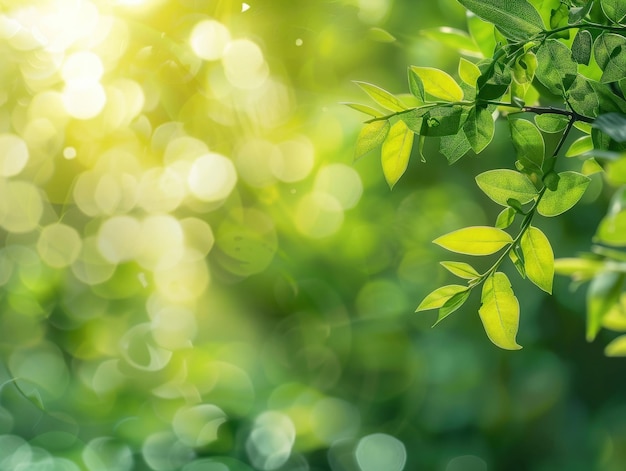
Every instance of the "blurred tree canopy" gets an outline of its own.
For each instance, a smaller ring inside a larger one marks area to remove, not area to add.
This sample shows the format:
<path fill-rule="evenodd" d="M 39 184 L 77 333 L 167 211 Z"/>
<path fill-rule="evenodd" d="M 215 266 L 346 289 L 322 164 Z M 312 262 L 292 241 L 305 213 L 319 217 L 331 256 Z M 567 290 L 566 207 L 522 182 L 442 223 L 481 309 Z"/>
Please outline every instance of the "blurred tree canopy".
<path fill-rule="evenodd" d="M 256 0 L 0 0 L 0 445 L 0 469 L 212 471 L 278 470 L 389 471 L 424 469 L 445 471 L 524 470 L 621 470 L 626 459 L 626 411 L 621 360 L 603 356 L 603 348 L 615 334 L 603 330 L 594 344 L 585 342 L 585 296 L 564 278 L 556 278 L 552 298 L 513 279 L 515 291 L 525 305 L 518 336 L 526 348 L 521 352 L 503 352 L 484 340 L 476 298 L 434 331 L 430 314 L 414 313 L 417 301 L 452 278 L 438 263 L 444 251 L 430 245 L 437 236 L 470 225 L 487 225 L 498 213 L 473 183 L 473 176 L 499 165 L 513 167 L 513 145 L 499 122 L 489 150 L 449 166 L 436 147 L 426 143 L 427 166 L 413 158 L 403 178 L 390 193 L 375 158 L 352 161 L 360 122 L 341 102 L 361 99 L 353 80 L 378 83 L 394 93 L 404 94 L 406 65 L 432 66 L 455 74 L 458 52 L 437 40 L 438 27 L 465 29 L 466 10 L 454 0 L 436 0 L 425 6 L 402 0 Z M 596 174 L 577 208 L 542 225 L 558 258 L 586 250 L 610 198 Z"/>

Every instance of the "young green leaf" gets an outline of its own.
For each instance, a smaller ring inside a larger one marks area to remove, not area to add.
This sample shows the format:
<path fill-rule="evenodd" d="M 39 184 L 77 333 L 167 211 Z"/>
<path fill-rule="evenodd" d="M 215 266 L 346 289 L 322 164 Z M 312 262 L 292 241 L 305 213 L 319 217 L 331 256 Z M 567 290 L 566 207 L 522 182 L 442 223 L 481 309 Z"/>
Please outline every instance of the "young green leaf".
<path fill-rule="evenodd" d="M 426 296 L 417 308 L 415 312 L 441 308 L 451 297 L 458 293 L 469 290 L 467 286 L 457 285 L 448 285 L 437 288 Z"/>
<path fill-rule="evenodd" d="M 467 288 L 466 290 L 455 294 L 449 299 L 445 303 L 439 310 L 438 318 L 433 327 L 439 323 L 448 316 L 452 313 L 457 310 L 466 302 L 469 297 L 471 290 Z"/>
<path fill-rule="evenodd" d="M 373 117 L 381 117 L 384 115 L 381 111 L 374 108 L 370 106 L 356 103 L 348 103 L 346 102 L 342 104 Z"/>
<path fill-rule="evenodd" d="M 533 36 L 544 31 L 544 24 L 537 10 L 526 0 L 509 0 L 505 2 L 501 0 L 458 0 L 462 5 L 484 20 L 494 24 L 498 29 L 506 38 L 514 40 L 527 40 Z"/>
<path fill-rule="evenodd" d="M 619 300 L 621 293 L 625 275 L 622 273 L 608 272 L 604 272 L 592 279 L 587 292 L 587 320 L 586 339 L 590 342 L 594 339 L 602 326 L 603 318 L 609 311 Z"/>
<path fill-rule="evenodd" d="M 449 261 L 443 261 L 439 263 L 450 272 L 455 275 L 461 278 L 466 279 L 473 279 L 479 277 L 480 275 L 472 266 L 467 263 L 463 262 Z"/>
<path fill-rule="evenodd" d="M 425 67 L 411 66 L 410 68 L 421 80 L 423 84 L 425 92 L 437 98 L 452 102 L 463 100 L 463 92 L 461 88 L 451 76 L 442 70 L 430 67 Z"/>
<path fill-rule="evenodd" d="M 549 240 L 542 231 L 535 227 L 529 226 L 522 236 L 520 242 L 520 246 L 523 254 L 525 265 L 525 272 L 529 280 L 531 281 L 541 289 L 551 294 L 554 275 L 554 255 Z"/>
<path fill-rule="evenodd" d="M 389 92 L 375 85 L 365 82 L 356 81 L 355 83 L 362 89 L 379 105 L 389 110 L 396 112 L 405 110 L 406 108 L 400 101 L 399 99 Z"/>
<path fill-rule="evenodd" d="M 437 28 L 432 28 L 421 30 L 420 34 L 438 43 L 464 53 L 475 54 L 480 52 L 480 50 L 469 35 L 464 31 L 449 27 L 441 27 Z"/>
<path fill-rule="evenodd" d="M 525 168 L 532 172 L 541 174 L 545 151 L 545 146 L 543 138 L 538 128 L 528 120 L 510 117 L 509 122 L 513 144 L 518 159 Z"/>
<path fill-rule="evenodd" d="M 494 33 L 495 28 L 493 24 L 480 18 L 480 17 L 468 10 L 467 15 L 467 24 L 470 35 L 482 53 L 483 57 L 491 57 L 496 46 L 496 41 Z"/>
<path fill-rule="evenodd" d="M 382 145 L 381 159 L 384 175 L 391 189 L 404 173 L 408 165 L 413 142 L 414 134 L 403 121 L 399 120 L 390 128 L 387 136 Z"/>
<path fill-rule="evenodd" d="M 408 69 L 408 77 L 409 89 L 412 95 L 416 97 L 420 101 L 423 103 L 425 100 L 425 94 L 424 85 L 421 79 L 417 73 L 410 67 Z"/>
<path fill-rule="evenodd" d="M 537 210 L 542 216 L 550 217 L 559 215 L 573 207 L 582 197 L 590 181 L 589 177 L 573 171 L 558 172 L 559 179 L 557 189 L 554 191 L 547 188 L 537 206 Z"/>
<path fill-rule="evenodd" d="M 357 140 L 354 159 L 356 160 L 381 145 L 387 136 L 390 128 L 390 123 L 386 120 L 382 121 L 376 121 L 365 124 L 358 135 Z"/>
<path fill-rule="evenodd" d="M 490 340 L 497 346 L 503 349 L 512 350 L 517 350 L 523 348 L 515 342 L 519 324 L 519 303 L 512 290 L 508 277 L 503 272 L 497 272 L 487 278 L 484 284 L 481 297 L 482 305 L 479 310 L 479 314 L 485 330 Z"/>
<path fill-rule="evenodd" d="M 459 76 L 462 81 L 471 87 L 475 87 L 478 78 L 481 74 L 480 70 L 477 65 L 464 58 L 460 58 L 458 70 Z"/>
<path fill-rule="evenodd" d="M 500 229 L 504 229 L 510 226 L 513 222 L 516 214 L 516 210 L 511 207 L 506 207 L 499 213 L 496 219 L 495 227 Z"/>
<path fill-rule="evenodd" d="M 599 242 L 617 247 L 626 247 L 626 210 L 605 216 L 600 223 L 596 232 L 595 239 Z"/>
<path fill-rule="evenodd" d="M 592 278 L 604 268 L 604 262 L 600 260 L 587 258 L 563 258 L 555 260 L 555 273 L 560 275 L 569 276 L 576 281 L 586 281 Z"/>
<path fill-rule="evenodd" d="M 482 191 L 491 199 L 495 202 L 503 206 L 508 206 L 508 199 L 513 198 L 523 204 L 530 202 L 538 193 L 535 187 L 526 176 L 514 170 L 501 169 L 487 171 L 475 177 L 476 182 Z"/>
<path fill-rule="evenodd" d="M 463 126 L 463 130 L 474 152 L 478 154 L 484 150 L 493 138 L 495 130 L 494 121 L 491 113 L 487 108 L 476 106 L 471 109 Z"/>
<path fill-rule="evenodd" d="M 622 0 L 600 0 L 600 4 L 603 12 L 608 19 L 615 23 L 619 23 L 626 15 L 626 3 Z"/>
<path fill-rule="evenodd" d="M 621 357 L 626 356 L 626 335 L 622 335 L 612 340 L 606 347 L 604 351 L 606 356 L 613 357 Z"/>
<path fill-rule="evenodd" d="M 520 254 L 521 250 L 517 244 L 514 249 L 508 252 L 509 258 L 511 260 L 522 279 L 526 279 L 526 273 L 524 261 Z"/>
<path fill-rule="evenodd" d="M 592 124 L 592 127 L 598 128 L 617 142 L 626 142 L 626 114 L 612 112 L 600 115 L 596 119 Z"/>
<path fill-rule="evenodd" d="M 565 157 L 571 157 L 578 156 L 585 153 L 590 151 L 594 149 L 592 138 L 591 136 L 582 136 L 573 142 L 565 153 Z"/>
<path fill-rule="evenodd" d="M 537 55 L 538 65 L 536 72 L 536 76 L 539 81 L 555 95 L 561 95 L 571 86 L 575 79 L 577 74 L 577 64 L 574 60 L 571 50 L 567 46 L 555 39 L 547 39 L 538 49 L 536 55 Z"/>
<path fill-rule="evenodd" d="M 540 130 L 549 133 L 555 133 L 562 132 L 566 128 L 569 121 L 568 117 L 563 115 L 547 113 L 545 114 L 536 115 L 534 119 L 535 123 Z"/>
<path fill-rule="evenodd" d="M 488 255 L 498 251 L 513 241 L 512 237 L 506 232 L 497 228 L 486 226 L 474 226 L 463 228 L 441 236 L 432 242 L 444 248 L 453 252 L 470 255 Z"/>

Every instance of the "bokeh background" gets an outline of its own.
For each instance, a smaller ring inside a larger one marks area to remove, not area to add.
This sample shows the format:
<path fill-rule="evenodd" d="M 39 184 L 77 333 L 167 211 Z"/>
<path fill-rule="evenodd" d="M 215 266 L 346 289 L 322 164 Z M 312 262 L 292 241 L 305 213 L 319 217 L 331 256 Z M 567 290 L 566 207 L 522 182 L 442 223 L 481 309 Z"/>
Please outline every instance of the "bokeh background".
<path fill-rule="evenodd" d="M 455 73 L 459 55 L 422 31 L 443 26 L 464 29 L 466 12 L 453 0 L 248 0 L 0 0 L 0 470 L 366 471 L 434 470 L 439 471 L 619 471 L 626 467 L 626 378 L 623 360 L 604 357 L 603 348 L 613 335 L 605 331 L 592 345 L 584 341 L 584 290 L 559 277 L 551 298 L 510 272 L 522 310 L 518 352 L 500 351 L 488 341 L 479 322 L 477 297 L 433 330 L 436 313 L 413 313 L 422 296 L 451 279 L 437 262 L 450 256 L 430 243 L 437 235 L 468 225 L 493 224 L 498 210 L 474 185 L 474 175 L 496 166 L 512 168 L 514 158 L 504 122 L 488 151 L 448 166 L 434 144 L 427 146 L 428 163 L 414 159 L 393 192 L 385 184 L 376 152 L 353 163 L 354 142 L 364 116 L 339 103 L 368 101 L 352 80 L 371 81 L 395 93 L 405 93 L 407 65 L 433 65 Z M 564 216 L 538 224 L 551 237 L 557 258 L 588 250 L 593 231 L 605 211 L 607 193 L 597 175 L 581 204 Z M 571 159 L 560 165 L 575 168 L 581 163 Z"/>

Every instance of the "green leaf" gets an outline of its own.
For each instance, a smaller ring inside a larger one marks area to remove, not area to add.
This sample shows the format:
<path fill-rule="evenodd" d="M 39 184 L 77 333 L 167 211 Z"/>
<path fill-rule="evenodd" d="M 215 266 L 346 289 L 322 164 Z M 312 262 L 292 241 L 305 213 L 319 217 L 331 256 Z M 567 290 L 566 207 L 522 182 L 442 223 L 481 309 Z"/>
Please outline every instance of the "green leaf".
<path fill-rule="evenodd" d="M 568 20 L 570 24 L 574 24 L 585 18 L 589 13 L 594 5 L 594 1 L 590 0 L 585 3 L 582 7 L 570 7 L 569 16 L 569 20 Z"/>
<path fill-rule="evenodd" d="M 468 290 L 468 286 L 456 285 L 448 285 L 437 288 L 426 296 L 417 308 L 415 312 L 441 308 L 453 295 Z"/>
<path fill-rule="evenodd" d="M 617 113 L 613 112 L 614 113 L 606 113 L 598 116 L 592 124 L 592 127 L 600 129 L 603 132 L 608 135 L 614 140 L 618 142 L 626 142 L 626 114 Z"/>
<path fill-rule="evenodd" d="M 606 32 L 604 32 L 597 37 L 593 45 L 593 52 L 595 60 L 600 69 L 605 70 L 615 50 L 626 45 L 626 38 L 618 34 Z"/>
<path fill-rule="evenodd" d="M 494 24 L 496 27 L 506 38 L 514 40 L 526 40 L 535 35 L 542 32 L 544 28 L 543 22 L 537 10 L 527 0 L 510 0 L 506 1 L 498 0 L 458 0 L 462 5 L 486 21 Z"/>
<path fill-rule="evenodd" d="M 396 112 L 403 111 L 407 108 L 401 103 L 399 99 L 389 92 L 375 85 L 364 82 L 355 81 L 356 84 L 362 89 L 378 104 L 386 109 Z"/>
<path fill-rule="evenodd" d="M 469 297 L 471 290 L 466 288 L 466 291 L 460 292 L 455 294 L 449 299 L 445 303 L 439 310 L 438 318 L 433 327 L 439 323 L 448 316 L 452 313 L 457 310 L 466 302 Z"/>
<path fill-rule="evenodd" d="M 417 73 L 410 67 L 408 69 L 408 77 L 409 89 L 412 95 L 419 99 L 422 103 L 425 101 L 425 94 L 424 85 L 421 79 Z"/>
<path fill-rule="evenodd" d="M 536 72 L 537 79 L 552 93 L 556 95 L 563 95 L 569 88 L 575 80 L 577 73 L 577 64 L 574 60 L 571 51 L 567 46 L 555 39 L 547 39 L 538 49 L 536 55 L 537 55 L 538 65 Z"/>
<path fill-rule="evenodd" d="M 615 214 L 611 214 L 603 218 L 598 227 L 594 240 L 609 245 L 617 247 L 626 247 L 626 209 Z"/>
<path fill-rule="evenodd" d="M 442 247 L 453 252 L 470 255 L 488 255 L 498 251 L 513 241 L 512 237 L 507 233 L 500 229 L 487 226 L 474 226 L 463 228 L 444 235 L 432 241 Z"/>
<path fill-rule="evenodd" d="M 467 22 L 468 30 L 472 38 L 482 53 L 483 57 L 491 57 L 496 46 L 496 42 L 494 34 L 495 28 L 493 24 L 482 19 L 470 11 L 468 9 L 467 16 Z"/>
<path fill-rule="evenodd" d="M 466 279 L 473 279 L 479 277 L 480 275 L 472 266 L 467 263 L 463 262 L 449 261 L 443 261 L 439 263 L 450 272 L 455 275 L 461 278 Z"/>
<path fill-rule="evenodd" d="M 379 117 L 384 116 L 382 112 L 370 106 L 356 103 L 349 103 L 345 102 L 340 104 L 342 104 L 373 117 Z"/>
<path fill-rule="evenodd" d="M 517 212 L 514 208 L 510 207 L 506 207 L 499 213 L 496 219 L 495 227 L 500 229 L 504 229 L 510 226 L 514 221 L 515 216 Z"/>
<path fill-rule="evenodd" d="M 603 320 L 605 316 L 609 311 L 619 300 L 621 294 L 624 278 L 624 274 L 612 272 L 603 272 L 592 279 L 587 292 L 587 320 L 586 339 L 590 342 L 594 339 L 602 326 Z"/>
<path fill-rule="evenodd" d="M 604 262 L 596 259 L 584 258 L 563 258 L 555 260 L 555 273 L 560 275 L 569 276 L 578 281 L 585 281 L 592 278 L 604 268 Z"/>
<path fill-rule="evenodd" d="M 558 172 L 559 180 L 558 185 L 555 191 L 547 189 L 539 202 L 537 206 L 537 210 L 542 216 L 550 217 L 559 215 L 573 207 L 582 197 L 590 181 L 589 177 L 573 171 Z"/>
<path fill-rule="evenodd" d="M 440 137 L 439 150 L 446 158 L 449 164 L 452 164 L 465 155 L 471 148 L 471 147 L 464 133 L 458 133 Z"/>
<path fill-rule="evenodd" d="M 572 157 L 580 155 L 590 151 L 594 149 L 592 138 L 591 136 L 583 136 L 574 141 L 569 147 L 565 154 L 566 157 Z"/>
<path fill-rule="evenodd" d="M 381 28 L 377 27 L 373 27 L 368 30 L 368 35 L 372 40 L 383 43 L 392 43 L 396 41 L 396 38 L 392 34 L 385 30 Z"/>
<path fill-rule="evenodd" d="M 545 114 L 536 115 L 534 119 L 535 123 L 540 130 L 549 133 L 555 133 L 562 132 L 566 128 L 569 121 L 568 117 L 563 115 L 547 113 Z"/>
<path fill-rule="evenodd" d="M 475 178 L 478 185 L 483 192 L 491 199 L 495 202 L 503 206 L 508 206 L 508 199 L 513 198 L 524 204 L 529 202 L 536 197 L 538 193 L 535 187 L 526 176 L 514 170 L 502 169 L 495 169 L 480 174 Z"/>
<path fill-rule="evenodd" d="M 487 108 L 476 106 L 471 109 L 463 126 L 463 130 L 474 152 L 478 154 L 479 153 L 486 148 L 493 138 L 495 130 L 494 121 L 491 113 Z"/>
<path fill-rule="evenodd" d="M 574 59 L 577 63 L 582 64 L 588 65 L 591 58 L 591 56 L 593 41 L 591 33 L 587 30 L 580 29 L 577 33 L 575 37 L 571 47 L 572 53 Z"/>
<path fill-rule="evenodd" d="M 513 76 L 516 81 L 521 84 L 531 83 L 535 75 L 536 70 L 538 66 L 538 62 L 535 54 L 529 51 L 517 58 L 513 70 Z"/>
<path fill-rule="evenodd" d="M 616 82 L 623 79 L 626 75 L 626 46 L 621 46 L 615 49 L 611 55 L 608 62 L 605 67 L 600 81 L 603 83 L 609 83 Z"/>
<path fill-rule="evenodd" d="M 413 142 L 414 134 L 403 121 L 399 120 L 391 127 L 387 136 L 382 145 L 381 159 L 384 175 L 390 187 L 393 187 L 406 170 L 409 160 Z"/>
<path fill-rule="evenodd" d="M 451 106 L 438 106 L 430 109 L 424 116 L 424 123 L 421 132 L 424 135 L 432 137 L 438 137 L 457 134 L 462 127 L 468 115 L 468 107 L 457 105 Z"/>
<path fill-rule="evenodd" d="M 364 125 L 357 138 L 354 160 L 356 160 L 381 145 L 387 136 L 391 126 L 388 120 L 382 121 L 375 121 Z"/>
<path fill-rule="evenodd" d="M 619 23 L 626 15 L 626 3 L 622 0 L 600 0 L 600 4 L 603 12 L 608 19 L 615 23 Z"/>
<path fill-rule="evenodd" d="M 526 278 L 526 274 L 524 262 L 520 254 L 521 250 L 519 246 L 515 246 L 515 249 L 508 252 L 509 257 L 520 276 L 524 279 Z"/>
<path fill-rule="evenodd" d="M 478 93 L 478 97 L 485 100 L 495 100 L 501 98 L 507 91 L 512 80 L 511 69 L 507 64 L 489 59 L 478 64 L 481 71 L 481 75 L 477 81 Z"/>
<path fill-rule="evenodd" d="M 568 101 L 574 111 L 584 116 L 591 117 L 597 116 L 599 104 L 598 97 L 590 81 L 581 75 L 577 75 L 575 80 L 568 90 L 569 97 Z"/>
<path fill-rule="evenodd" d="M 525 267 L 525 272 L 529 280 L 531 281 L 541 289 L 551 294 L 554 275 L 554 255 L 549 240 L 542 231 L 535 227 L 529 226 L 520 239 L 520 246 L 523 254 Z"/>
<path fill-rule="evenodd" d="M 545 146 L 543 138 L 538 128 L 528 120 L 509 117 L 509 123 L 511 132 L 511 136 L 518 160 L 521 162 L 525 169 L 535 173 L 541 174 L 545 150 Z"/>
<path fill-rule="evenodd" d="M 589 176 L 598 173 L 603 172 L 604 170 L 595 158 L 589 158 L 583 162 L 582 166 L 581 171 L 584 175 Z"/>
<path fill-rule="evenodd" d="M 519 303 L 512 290 L 508 277 L 503 272 L 496 272 L 486 280 L 483 287 L 481 300 L 482 304 L 479 313 L 484 328 L 490 340 L 497 346 L 503 349 L 512 350 L 517 350 L 523 348 L 515 342 L 519 324 Z"/>
<path fill-rule="evenodd" d="M 611 357 L 621 357 L 626 356 L 626 335 L 621 335 L 610 342 L 605 348 L 604 352 L 606 356 Z"/>
<path fill-rule="evenodd" d="M 469 34 L 464 31 L 449 27 L 440 27 L 438 28 L 430 28 L 421 30 L 420 34 L 438 43 L 458 51 L 473 54 L 479 53 L 480 50 L 469 35 Z"/>
<path fill-rule="evenodd" d="M 480 70 L 477 65 L 464 58 L 460 58 L 458 70 L 459 76 L 462 81 L 471 87 L 475 87 L 478 78 L 481 74 Z"/>
<path fill-rule="evenodd" d="M 450 75 L 443 71 L 432 67 L 425 67 L 411 66 L 410 68 L 421 80 L 423 84 L 425 92 L 437 98 L 444 100 L 453 102 L 462 100 L 464 95 L 462 89 Z"/>

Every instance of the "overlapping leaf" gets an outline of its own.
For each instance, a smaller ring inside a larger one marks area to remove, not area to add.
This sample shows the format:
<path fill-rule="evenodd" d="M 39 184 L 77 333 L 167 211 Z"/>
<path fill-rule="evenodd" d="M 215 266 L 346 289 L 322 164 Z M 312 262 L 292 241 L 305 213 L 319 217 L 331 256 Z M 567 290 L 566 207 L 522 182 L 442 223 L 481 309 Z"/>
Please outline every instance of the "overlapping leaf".
<path fill-rule="evenodd" d="M 355 160 L 381 145 L 385 139 L 391 127 L 389 121 L 385 120 L 381 120 L 365 124 L 358 135 L 355 152 Z"/>
<path fill-rule="evenodd" d="M 538 193 L 535 187 L 526 176 L 517 171 L 505 169 L 497 169 L 488 171 L 478 175 L 475 179 L 478 185 L 487 196 L 495 202 L 503 206 L 509 206 L 508 200 L 512 198 L 523 204 L 530 202 Z"/>
<path fill-rule="evenodd" d="M 458 0 L 462 5 L 484 20 L 494 24 L 502 33 L 506 38 L 514 40 L 526 40 L 537 34 L 542 32 L 544 28 L 543 22 L 537 10 L 526 0 Z"/>
<path fill-rule="evenodd" d="M 437 98 L 452 102 L 463 100 L 463 92 L 461 88 L 451 76 L 442 70 L 430 67 L 425 67 L 411 66 L 411 70 L 421 79 L 425 92 Z"/>
<path fill-rule="evenodd" d="M 479 314 L 485 330 L 490 340 L 498 347 L 509 350 L 517 350 L 523 348 L 516 341 L 519 323 L 519 303 L 512 290 L 508 277 L 503 272 L 497 272 L 488 277 L 483 286 L 481 301 L 482 305 L 479 310 Z"/>
<path fill-rule="evenodd" d="M 581 198 L 590 182 L 590 178 L 577 172 L 571 171 L 558 173 L 559 179 L 557 189 L 553 190 L 547 189 L 539 202 L 537 206 L 537 211 L 544 216 L 550 217 L 559 215 L 573 207 Z"/>
<path fill-rule="evenodd" d="M 530 225 L 521 237 L 520 244 L 524 259 L 525 273 L 529 280 L 531 281 L 541 289 L 551 294 L 554 275 L 554 255 L 549 240 L 542 231 Z"/>
<path fill-rule="evenodd" d="M 381 158 L 382 166 L 384 175 L 391 189 L 404 173 L 408 165 L 413 142 L 414 134 L 403 121 L 397 121 L 389 130 L 388 134 L 382 145 Z"/>

